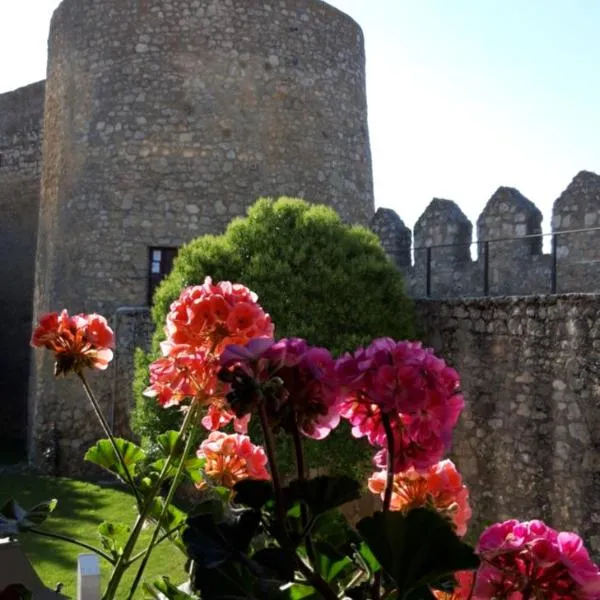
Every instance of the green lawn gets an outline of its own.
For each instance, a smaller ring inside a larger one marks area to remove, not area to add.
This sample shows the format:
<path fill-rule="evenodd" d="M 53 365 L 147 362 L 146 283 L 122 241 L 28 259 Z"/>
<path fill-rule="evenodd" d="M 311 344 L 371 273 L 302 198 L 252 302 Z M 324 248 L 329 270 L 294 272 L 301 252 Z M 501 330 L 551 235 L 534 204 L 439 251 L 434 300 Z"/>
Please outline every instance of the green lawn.
<path fill-rule="evenodd" d="M 11 497 L 27 509 L 38 502 L 54 498 L 58 499 L 58 505 L 54 512 L 41 528 L 80 539 L 99 547 L 97 528 L 102 521 L 122 522 L 132 526 L 136 515 L 135 504 L 131 496 L 123 492 L 75 480 L 37 476 L 28 474 L 10 475 L 0 475 L 0 504 Z M 21 544 L 45 584 L 53 589 L 59 581 L 64 584 L 63 594 L 70 598 L 76 598 L 76 564 L 78 554 L 87 551 L 68 543 L 30 533 L 21 537 Z M 153 553 L 146 570 L 144 580 L 149 581 L 160 575 L 169 575 L 174 582 L 181 583 L 186 579 L 183 568 L 185 559 L 181 552 L 167 541 L 158 546 Z M 101 558 L 103 583 L 107 582 L 112 566 Z M 125 584 L 132 582 L 138 562 L 134 564 L 124 578 Z M 139 550 L 149 539 L 151 532 L 146 530 L 141 536 Z M 141 589 L 135 596 L 140 599 L 145 598 Z"/>

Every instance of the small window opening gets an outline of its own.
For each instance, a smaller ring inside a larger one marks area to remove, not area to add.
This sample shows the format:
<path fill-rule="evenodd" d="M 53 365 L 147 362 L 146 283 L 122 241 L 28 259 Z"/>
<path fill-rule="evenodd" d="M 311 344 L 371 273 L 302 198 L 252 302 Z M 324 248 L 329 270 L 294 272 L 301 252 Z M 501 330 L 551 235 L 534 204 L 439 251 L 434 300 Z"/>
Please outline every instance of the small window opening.
<path fill-rule="evenodd" d="M 152 305 L 152 299 L 157 287 L 161 282 L 172 270 L 174 260 L 179 249 L 175 247 L 150 247 L 149 252 L 148 285 L 148 305 Z"/>

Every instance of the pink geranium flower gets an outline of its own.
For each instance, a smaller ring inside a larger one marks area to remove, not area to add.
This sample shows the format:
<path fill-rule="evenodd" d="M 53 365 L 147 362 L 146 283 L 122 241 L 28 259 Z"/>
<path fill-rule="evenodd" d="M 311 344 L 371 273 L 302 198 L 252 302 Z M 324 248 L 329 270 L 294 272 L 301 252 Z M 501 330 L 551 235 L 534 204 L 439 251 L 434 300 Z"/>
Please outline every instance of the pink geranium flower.
<path fill-rule="evenodd" d="M 59 313 L 49 313 L 42 316 L 38 325 L 32 334 L 31 345 L 35 347 L 46 347 L 54 352 L 56 361 L 55 375 L 66 374 L 72 371 L 77 372 L 84 368 L 89 368 L 102 370 L 106 369 L 113 357 L 114 335 L 105 318 L 97 314 L 80 314 L 70 317 L 66 309 Z"/>
<path fill-rule="evenodd" d="M 150 386 L 144 391 L 144 395 L 156 398 L 164 408 L 180 404 L 187 399 L 195 399 L 204 404 L 210 401 L 218 392 L 221 385 L 217 377 L 219 363 L 218 358 L 208 353 L 206 349 L 194 348 L 188 345 L 175 345 L 165 342 L 162 346 L 165 356 L 153 362 L 149 367 L 150 377 Z"/>
<path fill-rule="evenodd" d="M 549 600 L 600 600 L 600 570 L 591 560 L 581 538 L 574 533 L 558 532 L 540 521 L 520 522 L 513 520 L 493 525 L 483 532 L 477 546 L 477 550 L 483 561 L 477 574 L 473 600 L 488 600 L 492 598 L 509 598 L 513 600 L 526 600 L 530 598 L 542 598 Z"/>
<path fill-rule="evenodd" d="M 233 387 L 227 397 L 233 411 L 239 418 L 255 409 L 259 402 L 263 403 L 271 426 L 275 429 L 282 428 L 290 433 L 297 427 L 304 435 L 316 439 L 323 439 L 339 422 L 339 389 L 335 375 L 335 363 L 327 349 L 309 346 L 305 340 L 298 338 L 287 338 L 275 342 L 258 338 L 243 346 L 229 346 L 224 352 L 221 359 L 224 369 L 220 376 Z"/>
<path fill-rule="evenodd" d="M 237 434 L 228 435 L 222 432 L 216 431 L 210 434 L 208 438 L 201 443 L 196 456 L 206 460 L 203 470 L 214 484 L 232 489 L 237 482 L 247 478 L 261 480 L 270 480 L 270 475 L 267 470 L 267 457 L 263 448 L 253 444 L 248 436 Z M 197 487 L 204 487 L 207 482 L 203 482 Z"/>
<path fill-rule="evenodd" d="M 371 444 L 382 447 L 382 451 L 376 457 L 376 465 L 381 468 L 391 468 L 396 472 L 406 471 L 410 468 L 425 469 L 440 461 L 449 447 L 453 430 L 464 406 L 464 400 L 459 391 L 459 379 L 457 373 L 431 351 L 417 342 L 396 342 L 389 338 L 381 338 L 373 341 L 368 347 L 342 357 L 336 362 L 336 372 L 344 393 L 344 400 L 340 412 L 352 424 L 352 432 L 355 437 L 365 436 Z M 382 419 L 384 415 L 390 421 L 395 443 L 394 464 L 387 466 L 386 436 Z"/>

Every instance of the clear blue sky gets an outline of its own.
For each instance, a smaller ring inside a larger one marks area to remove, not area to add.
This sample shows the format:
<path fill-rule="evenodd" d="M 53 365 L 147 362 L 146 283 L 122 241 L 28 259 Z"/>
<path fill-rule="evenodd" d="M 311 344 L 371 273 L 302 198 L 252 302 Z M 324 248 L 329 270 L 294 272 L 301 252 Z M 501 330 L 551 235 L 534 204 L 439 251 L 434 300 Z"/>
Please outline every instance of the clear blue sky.
<path fill-rule="evenodd" d="M 544 212 L 544 230 L 548 230 L 552 203 L 579 170 L 600 170 L 600 0 L 329 0 L 360 22 L 366 37 L 369 113 L 377 206 L 393 207 L 411 228 L 432 197 L 453 198 L 474 221 L 489 197 L 499 185 L 516 186 Z M 45 77 L 46 43 L 49 19 L 59 0 L 0 0 L 0 93 Z"/>

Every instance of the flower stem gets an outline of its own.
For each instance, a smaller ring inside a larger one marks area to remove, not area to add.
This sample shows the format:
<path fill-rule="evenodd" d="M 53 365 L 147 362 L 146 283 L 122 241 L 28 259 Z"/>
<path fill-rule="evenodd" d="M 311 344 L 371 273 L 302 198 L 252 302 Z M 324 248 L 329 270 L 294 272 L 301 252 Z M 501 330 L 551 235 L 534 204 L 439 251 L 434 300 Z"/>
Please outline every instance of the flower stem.
<path fill-rule="evenodd" d="M 160 531 L 162 522 L 172 501 L 182 475 L 185 462 L 189 454 L 194 437 L 193 432 L 188 430 L 187 435 L 186 443 L 169 490 L 165 499 L 163 507 L 157 524 L 154 530 L 150 541 L 136 575 L 128 596 L 128 600 L 132 599 L 138 586 L 152 552 L 157 542 L 157 538 Z M 192 420 L 197 411 L 197 406 L 193 403 L 188 412 L 193 413 L 190 419 Z"/>
<path fill-rule="evenodd" d="M 124 573 L 130 563 L 130 557 L 136 545 L 144 523 L 155 499 L 175 457 L 178 445 L 178 443 L 175 443 L 153 487 L 149 493 L 135 523 L 132 531 L 128 539 L 121 555 L 114 569 L 102 600 L 113 600 Z M 179 441 L 188 429 L 190 425 L 193 412 L 191 406 L 180 428 L 177 440 Z"/>
<path fill-rule="evenodd" d="M 390 508 L 392 496 L 394 479 L 395 441 L 389 417 L 387 414 L 382 414 L 382 423 L 386 434 L 387 448 L 387 462 L 386 485 L 383 503 L 383 513 L 388 512 Z"/>
<path fill-rule="evenodd" d="M 395 450 L 394 437 L 389 416 L 384 413 L 381 416 L 383 426 L 386 434 L 387 452 L 387 468 L 386 485 L 384 493 L 383 506 L 383 515 L 389 512 L 391 503 L 394 479 L 394 470 Z M 381 586 L 382 572 L 381 570 L 376 573 L 374 578 L 373 593 L 374 600 L 379 600 L 381 596 Z"/>
<path fill-rule="evenodd" d="M 265 443 L 265 447 L 274 488 L 275 496 L 275 510 L 282 546 L 287 547 L 288 545 L 287 534 L 285 524 L 285 515 L 282 486 L 277 463 L 275 457 L 275 446 L 272 433 L 269 427 L 266 409 L 262 401 L 259 405 L 259 415 Z"/>
<path fill-rule="evenodd" d="M 142 499 L 137 488 L 134 483 L 132 476 L 116 443 L 114 436 L 94 395 L 83 372 L 81 371 L 75 371 L 81 381 L 87 396 L 103 429 L 105 434 L 109 440 L 123 470 L 126 481 L 131 488 L 135 496 L 139 511 L 142 507 Z"/>
<path fill-rule="evenodd" d="M 167 539 L 173 534 L 180 530 L 186 523 L 180 523 L 179 525 L 173 528 L 164 534 L 159 538 L 158 538 L 154 544 L 154 548 L 160 544 Z M 148 548 L 144 549 L 132 557 L 129 561 L 129 566 L 135 562 L 141 558 L 146 554 Z"/>
<path fill-rule="evenodd" d="M 285 512 L 283 498 L 283 491 L 278 468 L 275 457 L 275 446 L 273 436 L 268 424 L 266 409 L 263 403 L 259 403 L 259 415 L 265 443 L 265 448 L 268 459 L 275 492 L 275 505 L 276 517 L 280 534 L 280 543 L 285 548 L 289 548 L 289 542 L 285 525 Z M 315 572 L 304 563 L 301 558 L 296 555 L 296 563 L 298 568 L 308 581 L 321 595 L 326 600 L 338 600 L 338 596 L 323 579 L 319 574 Z M 302 458 L 302 469 L 304 470 L 304 463 Z"/>
<path fill-rule="evenodd" d="M 297 423 L 295 423 L 292 433 L 296 459 L 298 480 L 302 481 L 307 477 L 302 441 Z M 308 511 L 306 505 L 301 502 L 301 522 L 303 530 L 307 531 L 305 538 L 305 545 L 307 556 L 314 568 L 317 568 L 315 552 L 310 531 L 308 528 L 309 520 Z"/>
<path fill-rule="evenodd" d="M 114 565 L 115 561 L 112 557 L 105 553 L 101 550 L 93 546 L 79 540 L 59 534 L 45 531 L 34 528 L 29 528 L 28 532 L 34 533 L 41 536 L 55 539 L 67 542 L 81 547 L 91 551 L 100 556 L 110 563 Z"/>

